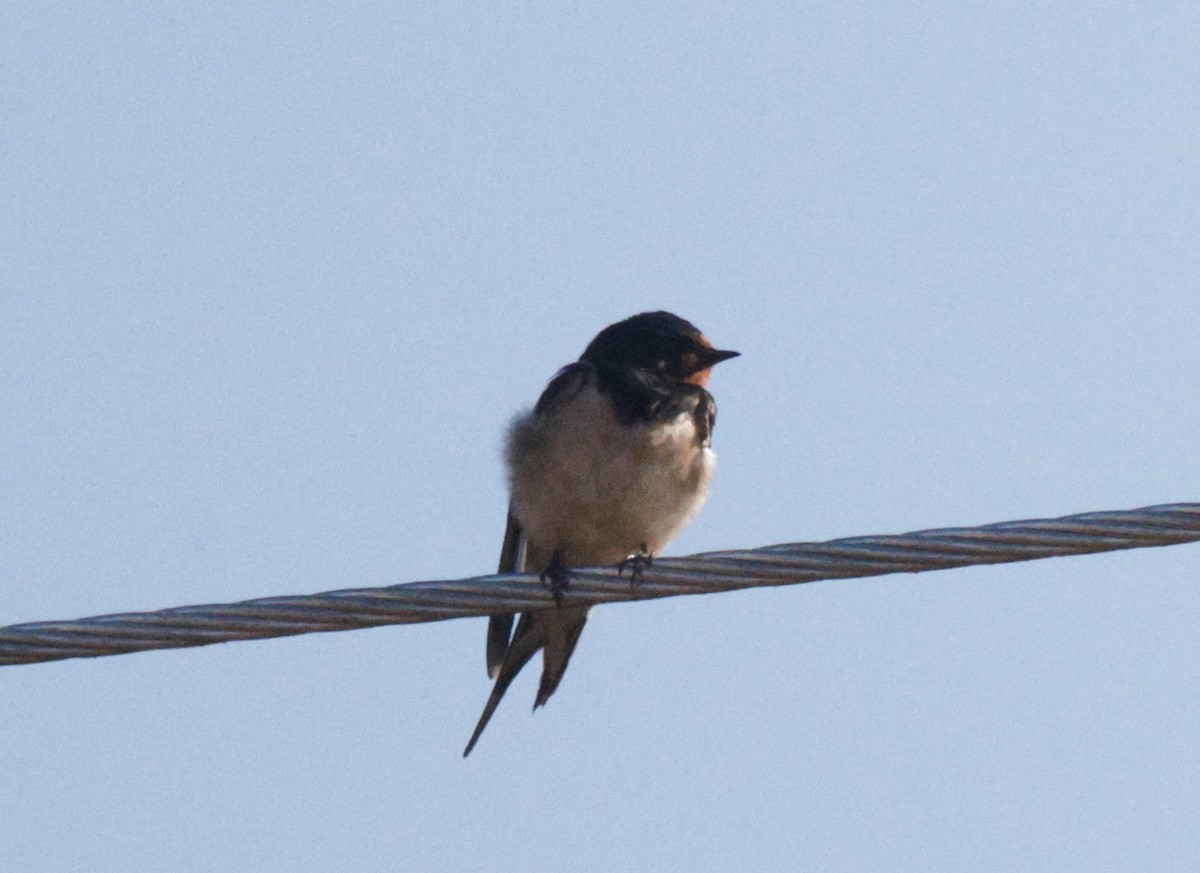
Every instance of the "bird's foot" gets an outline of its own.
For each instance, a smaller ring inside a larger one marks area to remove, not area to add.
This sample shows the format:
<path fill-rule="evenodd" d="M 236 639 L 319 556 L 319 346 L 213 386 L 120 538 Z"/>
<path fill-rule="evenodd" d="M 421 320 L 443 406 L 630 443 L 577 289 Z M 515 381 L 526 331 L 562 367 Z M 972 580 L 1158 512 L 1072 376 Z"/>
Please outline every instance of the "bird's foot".
<path fill-rule="evenodd" d="M 618 577 L 622 576 L 625 569 L 628 565 L 631 570 L 630 587 L 632 588 L 642 584 L 643 580 L 644 569 L 653 565 L 653 558 L 644 542 L 637 552 L 630 554 L 617 565 Z"/>
<path fill-rule="evenodd" d="M 544 587 L 548 587 L 557 605 L 561 607 L 563 593 L 569 588 L 570 580 L 570 571 L 559 551 L 555 550 L 548 565 L 538 576 Z"/>

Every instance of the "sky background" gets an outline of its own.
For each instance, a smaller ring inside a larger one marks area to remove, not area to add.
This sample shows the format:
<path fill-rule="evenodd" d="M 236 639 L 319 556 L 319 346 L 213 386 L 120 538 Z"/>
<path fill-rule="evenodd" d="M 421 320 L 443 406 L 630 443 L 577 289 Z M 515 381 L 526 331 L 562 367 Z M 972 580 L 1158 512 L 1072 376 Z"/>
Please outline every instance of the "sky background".
<path fill-rule="evenodd" d="M 4 5 L 0 30 L 0 624 L 473 575 L 495 569 L 507 501 L 498 445 L 505 425 L 602 326 L 645 309 L 672 309 L 743 357 L 716 370 L 718 474 L 705 512 L 668 550 L 672 554 L 1200 500 L 1200 7 L 1193 3 L 662 4 L 106 3 Z M 922 870 L 1195 871 L 1200 856 L 1200 545 L 600 607 L 554 700 L 531 717 L 537 670 L 521 675 L 469 761 L 459 756 L 488 693 L 481 619 L 0 669 L 0 869 L 35 873 L 134 871 Z"/>

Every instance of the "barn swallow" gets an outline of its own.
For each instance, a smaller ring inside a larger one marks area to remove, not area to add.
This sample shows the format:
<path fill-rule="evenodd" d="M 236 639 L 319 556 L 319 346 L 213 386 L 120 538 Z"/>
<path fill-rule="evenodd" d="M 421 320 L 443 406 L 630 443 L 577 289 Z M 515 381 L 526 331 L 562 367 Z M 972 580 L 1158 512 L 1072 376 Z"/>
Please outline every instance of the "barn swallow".
<path fill-rule="evenodd" d="M 562 606 L 562 595 L 570 586 L 570 568 L 616 564 L 622 570 L 632 563 L 631 581 L 639 582 L 642 568 L 694 518 L 704 504 L 717 459 L 710 445 L 717 407 L 706 387 L 712 367 L 740 353 L 716 349 L 693 324 L 668 312 L 641 313 L 605 328 L 591 341 L 578 361 L 559 370 L 531 410 L 519 414 L 509 427 L 504 452 L 511 491 L 507 527 L 499 564 L 501 574 L 537 568 L 558 605 L 521 613 L 512 637 L 513 614 L 491 615 L 487 643 L 487 668 L 495 684 L 463 755 L 471 752 L 513 679 L 539 649 L 543 650 L 543 670 L 534 708 L 544 705 L 558 687 L 587 620 L 590 607 Z"/>

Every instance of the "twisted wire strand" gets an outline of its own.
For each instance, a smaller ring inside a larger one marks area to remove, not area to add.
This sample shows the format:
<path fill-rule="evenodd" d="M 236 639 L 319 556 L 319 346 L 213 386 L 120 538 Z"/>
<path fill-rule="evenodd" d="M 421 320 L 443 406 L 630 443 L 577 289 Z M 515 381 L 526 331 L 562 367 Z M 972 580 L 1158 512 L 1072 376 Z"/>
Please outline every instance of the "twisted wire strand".
<path fill-rule="evenodd" d="M 1004 522 L 984 526 L 927 530 L 900 535 L 860 536 L 819 543 L 796 543 L 654 560 L 635 588 L 613 568 L 574 569 L 564 604 L 577 605 L 636 600 L 908 572 L 916 572 L 1200 541 L 1200 503 L 1179 503 L 1125 511 L 1097 512 L 1052 519 Z M 313 595 L 270 597 L 229 604 L 185 606 L 149 612 L 106 615 L 70 621 L 37 622 L 0 628 L 0 665 L 11 665 L 322 632 L 452 619 L 554 606 L 550 595 L 534 574 L 504 574 L 449 581 L 423 581 L 381 588 L 337 590 Z"/>

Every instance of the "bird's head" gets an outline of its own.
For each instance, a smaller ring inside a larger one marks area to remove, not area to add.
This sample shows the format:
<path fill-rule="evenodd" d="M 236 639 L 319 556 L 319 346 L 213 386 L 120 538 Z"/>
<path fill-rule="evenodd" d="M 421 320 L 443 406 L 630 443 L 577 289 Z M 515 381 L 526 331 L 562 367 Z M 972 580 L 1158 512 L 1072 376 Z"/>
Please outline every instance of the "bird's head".
<path fill-rule="evenodd" d="M 655 311 L 636 315 L 606 327 L 590 343 L 580 359 L 599 367 L 620 371 L 640 370 L 666 378 L 690 383 L 702 387 L 706 386 L 712 366 L 741 354 L 734 351 L 715 349 L 710 341 L 691 323 L 669 312 Z"/>

